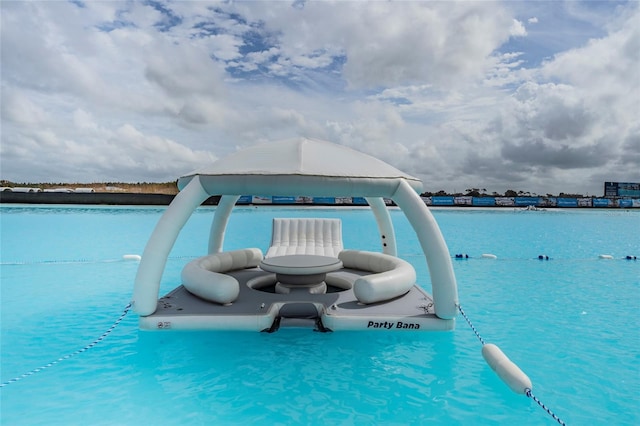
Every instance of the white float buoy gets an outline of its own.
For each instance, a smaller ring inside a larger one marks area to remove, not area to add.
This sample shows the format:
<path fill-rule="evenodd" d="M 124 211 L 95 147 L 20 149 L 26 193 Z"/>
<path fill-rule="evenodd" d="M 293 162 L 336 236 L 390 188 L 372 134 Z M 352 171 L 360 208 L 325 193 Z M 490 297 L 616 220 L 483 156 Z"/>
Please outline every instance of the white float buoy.
<path fill-rule="evenodd" d="M 493 254 L 484 253 L 486 254 L 482 254 L 483 259 L 484 258 L 493 259 L 497 259 L 497 256 Z"/>
<path fill-rule="evenodd" d="M 128 260 L 139 261 L 141 260 L 141 256 L 136 254 L 126 254 L 122 256 L 123 260 Z"/>
<path fill-rule="evenodd" d="M 601 259 L 613 259 L 613 256 L 612 255 L 600 254 L 599 257 Z"/>
<path fill-rule="evenodd" d="M 515 392 L 521 394 L 526 394 L 528 390 L 532 390 L 532 383 L 528 376 L 501 351 L 498 346 L 491 344 L 485 344 L 482 348 L 482 353 L 483 357 L 487 363 L 506 384 Z"/>

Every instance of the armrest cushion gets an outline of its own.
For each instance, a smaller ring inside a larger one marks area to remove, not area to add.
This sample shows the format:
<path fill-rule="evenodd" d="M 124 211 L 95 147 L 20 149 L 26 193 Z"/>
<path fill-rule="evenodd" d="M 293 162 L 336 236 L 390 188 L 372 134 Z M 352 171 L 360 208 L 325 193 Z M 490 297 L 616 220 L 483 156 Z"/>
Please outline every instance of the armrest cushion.
<path fill-rule="evenodd" d="M 353 288 L 356 298 L 362 303 L 368 304 L 388 300 L 406 293 L 416 284 L 416 272 L 411 264 L 399 258 L 381 253 L 351 250 L 345 250 L 338 254 L 345 267 L 370 271 L 375 273 L 356 279 Z"/>
<path fill-rule="evenodd" d="M 231 251 L 212 254 L 198 258 L 191 262 L 196 264 L 201 268 L 213 272 L 220 272 L 222 273 L 230 271 L 258 266 L 263 257 L 261 250 L 257 248 L 249 248 Z"/>
<path fill-rule="evenodd" d="M 262 259 L 262 252 L 256 248 L 211 254 L 198 258 L 188 263 L 183 269 L 181 275 L 183 286 L 191 293 L 206 300 L 223 304 L 230 303 L 236 300 L 239 294 L 239 284 L 236 279 L 223 273 L 234 270 L 256 267 Z"/>

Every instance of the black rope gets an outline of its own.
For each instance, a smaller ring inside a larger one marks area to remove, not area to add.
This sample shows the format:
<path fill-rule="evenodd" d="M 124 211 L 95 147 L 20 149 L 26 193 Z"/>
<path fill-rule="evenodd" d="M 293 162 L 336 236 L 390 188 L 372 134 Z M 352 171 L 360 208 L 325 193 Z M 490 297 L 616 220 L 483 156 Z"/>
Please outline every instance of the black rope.
<path fill-rule="evenodd" d="M 566 423 L 563 421 L 554 413 L 532 393 L 531 389 L 526 389 L 526 395 L 531 398 L 542 408 L 554 419 L 561 425 L 566 426 Z"/>
<path fill-rule="evenodd" d="M 107 337 L 117 326 L 124 318 L 130 310 L 132 306 L 132 303 L 128 303 L 120 317 L 112 324 L 110 328 L 106 331 L 98 338 L 86 346 L 74 352 L 61 357 L 56 360 L 7 381 L 0 384 L 0 388 L 1 388 L 37 373 L 55 365 L 74 356 L 84 352 L 92 348 Z"/>
<path fill-rule="evenodd" d="M 484 344 L 485 346 L 485 342 L 477 330 L 473 325 L 470 320 L 465 313 L 462 308 L 459 304 L 457 305 L 458 309 L 473 331 L 483 346 Z"/>

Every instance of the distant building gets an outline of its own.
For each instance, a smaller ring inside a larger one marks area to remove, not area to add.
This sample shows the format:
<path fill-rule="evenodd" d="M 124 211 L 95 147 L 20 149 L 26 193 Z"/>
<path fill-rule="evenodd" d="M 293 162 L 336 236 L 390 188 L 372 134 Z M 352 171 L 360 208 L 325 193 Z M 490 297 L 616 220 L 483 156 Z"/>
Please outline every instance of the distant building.
<path fill-rule="evenodd" d="M 604 197 L 611 198 L 617 197 L 621 197 L 640 198 L 640 183 L 632 183 L 610 182 L 604 182 Z"/>

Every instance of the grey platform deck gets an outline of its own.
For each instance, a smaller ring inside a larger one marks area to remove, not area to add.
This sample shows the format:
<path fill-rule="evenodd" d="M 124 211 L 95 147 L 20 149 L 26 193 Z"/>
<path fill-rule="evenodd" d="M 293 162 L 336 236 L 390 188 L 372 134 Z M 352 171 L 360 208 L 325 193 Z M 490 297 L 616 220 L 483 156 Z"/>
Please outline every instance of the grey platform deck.
<path fill-rule="evenodd" d="M 351 330 L 393 330 L 397 329 L 426 330 L 450 330 L 454 328 L 454 320 L 442 320 L 434 315 L 431 296 L 416 285 L 405 295 L 388 301 L 366 305 L 359 303 L 351 289 L 342 290 L 329 284 L 333 275 L 353 280 L 359 276 L 371 273 L 349 269 L 344 269 L 327 275 L 328 290 L 326 294 L 311 294 L 303 290 L 293 291 L 289 294 L 279 294 L 274 292 L 275 274 L 265 272 L 257 268 L 228 272 L 240 282 L 240 295 L 232 304 L 222 305 L 204 300 L 190 293 L 181 285 L 159 299 L 155 314 L 140 318 L 140 328 L 147 330 L 178 330 L 229 329 L 263 331 L 276 331 L 279 327 L 304 326 L 324 331 Z M 256 278 L 274 283 L 261 289 L 250 288 L 246 283 Z"/>

